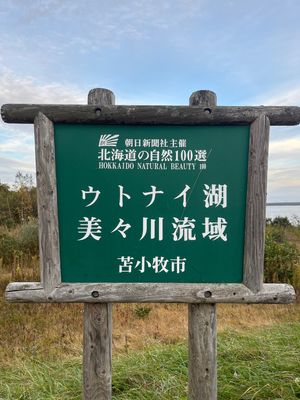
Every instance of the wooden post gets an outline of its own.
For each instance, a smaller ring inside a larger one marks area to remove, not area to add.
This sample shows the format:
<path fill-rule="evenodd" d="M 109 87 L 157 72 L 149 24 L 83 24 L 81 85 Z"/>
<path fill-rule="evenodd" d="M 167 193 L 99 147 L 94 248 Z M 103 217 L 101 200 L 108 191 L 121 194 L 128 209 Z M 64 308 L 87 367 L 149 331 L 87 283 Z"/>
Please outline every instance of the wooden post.
<path fill-rule="evenodd" d="M 243 283 L 256 294 L 263 289 L 264 266 L 265 223 L 266 217 L 267 180 L 268 162 L 269 132 L 270 123 L 268 117 L 263 114 L 256 118 L 250 126 L 250 139 L 249 146 L 248 169 L 247 201 L 245 235 L 244 258 L 244 276 Z"/>
<path fill-rule="evenodd" d="M 84 305 L 84 330 L 83 347 L 83 378 L 84 390 L 83 400 L 110 400 L 112 393 L 112 303 L 94 303 Z M 110 91 L 106 89 L 94 89 L 89 92 L 88 99 L 88 104 L 103 106 L 108 105 L 114 105 L 115 101 L 114 94 Z"/>
<path fill-rule="evenodd" d="M 217 400 L 217 384 L 216 341 L 216 304 L 189 304 L 188 309 L 188 320 L 189 364 L 189 400 Z M 202 90 L 193 93 L 190 97 L 189 102 L 190 106 L 201 106 L 208 107 L 207 112 L 210 112 L 209 107 L 215 107 L 217 101 L 215 93 L 207 90 Z"/>

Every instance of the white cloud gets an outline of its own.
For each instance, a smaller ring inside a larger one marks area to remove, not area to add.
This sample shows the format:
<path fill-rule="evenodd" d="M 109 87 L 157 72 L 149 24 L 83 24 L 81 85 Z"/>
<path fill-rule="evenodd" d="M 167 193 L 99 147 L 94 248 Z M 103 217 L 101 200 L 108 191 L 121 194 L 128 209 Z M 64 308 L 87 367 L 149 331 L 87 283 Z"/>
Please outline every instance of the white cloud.
<path fill-rule="evenodd" d="M 7 153 L 19 153 L 21 157 L 23 153 L 24 154 L 31 154 L 32 152 L 32 148 L 33 144 L 31 140 L 29 140 L 28 135 L 23 133 L 23 134 L 18 135 L 18 134 L 13 136 L 9 135 L 1 144 L 0 142 L 0 151 L 2 154 Z"/>
<path fill-rule="evenodd" d="M 66 104 L 70 103 L 75 104 L 83 104 L 86 100 L 87 95 L 81 90 L 68 84 L 60 83 L 47 83 L 47 84 L 37 81 L 34 77 L 16 75 L 13 71 L 7 68 L 1 68 L 0 73 L 0 104 L 7 103 L 57 103 Z"/>
<path fill-rule="evenodd" d="M 300 136 L 299 134 L 290 138 L 285 138 L 278 140 L 274 140 L 270 142 L 269 151 L 268 193 L 269 201 L 300 201 Z"/>
<path fill-rule="evenodd" d="M 58 83 L 52 83 L 46 84 L 39 82 L 32 77 L 26 77 L 17 75 L 12 71 L 6 68 L 2 68 L 0 72 L 2 72 L 0 79 L 0 104 L 7 103 L 38 103 L 83 104 L 86 102 L 87 94 L 75 87 L 69 85 Z M 0 150 L 2 157 L 0 159 L 0 178 L 1 182 L 10 183 L 14 183 L 15 174 L 20 170 L 24 172 L 34 173 L 35 169 L 34 164 L 34 156 L 33 125 L 4 124 L 1 120 L 0 127 Z"/>
<path fill-rule="evenodd" d="M 18 75 L 11 70 L 3 67 L 0 70 L 0 104 L 8 103 L 49 104 L 86 104 L 87 98 L 88 90 L 83 90 L 71 85 L 55 82 L 46 84 L 38 81 L 34 78 L 29 76 L 22 76 Z M 31 173 L 35 174 L 33 127 L 31 124 L 6 124 L 0 120 L 0 152 L 2 156 L 0 159 L 0 181 L 11 184 L 15 181 L 15 176 L 18 171 Z M 138 98 L 121 98 L 117 99 L 118 104 L 153 104 L 157 98 L 154 94 L 142 100 Z"/>
<path fill-rule="evenodd" d="M 291 179 L 291 171 L 282 171 L 282 174 L 270 175 L 269 176 L 267 188 L 268 197 L 268 202 L 300 202 L 300 181 L 297 177 L 295 172 L 294 178 Z"/>
<path fill-rule="evenodd" d="M 154 32 L 158 30 L 164 31 L 181 26 L 185 22 L 197 18 L 203 14 L 204 6 L 209 0 L 126 0 L 112 0 L 108 1 L 98 0 L 88 0 L 84 2 L 69 0 L 45 0 L 24 2 L 20 0 L 10 0 L 7 12 L 8 17 L 14 16 L 21 28 L 39 27 L 40 40 L 36 43 L 35 48 L 43 44 L 41 50 L 47 48 L 48 53 L 54 53 L 59 54 L 62 49 L 73 47 L 79 52 L 92 51 L 97 51 L 102 47 L 112 46 L 117 47 L 125 40 L 139 41 L 152 38 Z M 28 45 L 29 38 L 22 44 L 32 51 Z M 53 30 L 48 30 L 47 26 L 54 26 Z"/>
<path fill-rule="evenodd" d="M 300 135 L 295 137 L 279 140 L 275 140 L 271 141 L 269 147 L 269 151 L 273 158 L 274 157 L 291 157 L 298 156 L 298 160 L 300 164 Z"/>
<path fill-rule="evenodd" d="M 284 87 L 280 86 L 279 84 L 276 88 L 271 91 L 267 91 L 259 95 L 255 98 L 251 100 L 251 104 L 262 104 L 268 106 L 300 106 L 300 86 L 299 81 L 292 83 L 290 82 L 286 83 Z"/>
<path fill-rule="evenodd" d="M 285 105 L 294 105 L 298 106 L 300 103 L 300 85 L 297 85 L 296 87 L 283 91 L 278 90 L 277 93 L 273 93 L 269 94 L 265 103 L 265 105 L 280 105 L 278 106 Z"/>
<path fill-rule="evenodd" d="M 23 173 L 28 173 L 33 175 L 34 178 L 35 174 L 35 166 L 33 162 L 25 162 L 14 159 L 2 157 L 0 157 L 0 182 L 3 183 L 13 184 L 15 180 L 16 173 L 20 171 Z"/>
<path fill-rule="evenodd" d="M 271 184 L 273 188 L 284 187 L 298 186 L 299 193 L 300 195 L 300 182 L 299 169 L 295 168 L 283 168 L 285 169 L 270 170 L 268 177 L 269 183 Z"/>
<path fill-rule="evenodd" d="M 269 150 L 268 179 L 268 201 L 300 201 L 300 125 L 293 126 L 271 126 Z M 277 86 L 270 92 L 267 91 L 250 100 L 246 101 L 247 104 L 280 106 L 289 105 L 300 105 L 300 84 L 292 85 L 289 81 L 284 87 Z"/>

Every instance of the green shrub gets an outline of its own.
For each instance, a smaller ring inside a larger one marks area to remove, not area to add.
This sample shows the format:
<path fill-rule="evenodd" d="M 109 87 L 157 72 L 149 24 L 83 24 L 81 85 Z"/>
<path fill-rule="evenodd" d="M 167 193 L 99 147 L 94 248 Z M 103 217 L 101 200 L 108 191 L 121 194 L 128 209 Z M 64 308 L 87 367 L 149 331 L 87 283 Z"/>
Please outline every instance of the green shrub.
<path fill-rule="evenodd" d="M 38 226 L 36 220 L 31 220 L 13 229 L 9 230 L 6 228 L 0 227 L 0 257 L 2 265 L 7 267 L 14 268 L 21 265 L 23 266 L 28 264 L 28 262 L 37 257 L 39 252 L 38 237 Z"/>
<path fill-rule="evenodd" d="M 0 258 L 2 259 L 3 265 L 8 265 L 13 263 L 15 252 L 18 248 L 18 244 L 16 239 L 12 234 L 7 231 L 3 231 L 1 232 L 0 233 Z"/>
<path fill-rule="evenodd" d="M 294 284 L 295 286 L 299 285 L 299 269 L 300 255 L 299 251 L 295 245 L 285 239 L 283 230 L 279 228 L 269 227 L 266 232 L 264 265 L 265 281 L 274 283 L 278 282 Z"/>
<path fill-rule="evenodd" d="M 143 306 L 137 305 L 134 310 L 135 315 L 139 318 L 144 318 L 148 316 L 151 310 L 151 307 L 145 306 Z"/>
<path fill-rule="evenodd" d="M 270 224 L 273 226 L 288 227 L 292 225 L 290 221 L 287 217 L 276 217 L 272 220 L 271 220 Z"/>
<path fill-rule="evenodd" d="M 33 219 L 21 225 L 19 230 L 17 234 L 18 249 L 22 251 L 24 253 L 32 256 L 37 255 L 38 255 L 39 250 L 38 237 L 38 226 L 37 221 Z"/>

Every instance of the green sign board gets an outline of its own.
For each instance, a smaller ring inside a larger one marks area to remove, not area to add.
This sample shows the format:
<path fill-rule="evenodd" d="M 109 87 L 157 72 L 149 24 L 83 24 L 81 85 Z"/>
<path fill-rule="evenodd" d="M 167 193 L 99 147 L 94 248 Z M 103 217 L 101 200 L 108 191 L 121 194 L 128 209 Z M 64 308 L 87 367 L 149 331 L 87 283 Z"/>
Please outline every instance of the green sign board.
<path fill-rule="evenodd" d="M 126 282 L 243 283 L 243 271 L 244 241 L 249 139 L 249 126 L 154 126 L 55 124 L 55 146 L 60 248 L 62 282 Z"/>

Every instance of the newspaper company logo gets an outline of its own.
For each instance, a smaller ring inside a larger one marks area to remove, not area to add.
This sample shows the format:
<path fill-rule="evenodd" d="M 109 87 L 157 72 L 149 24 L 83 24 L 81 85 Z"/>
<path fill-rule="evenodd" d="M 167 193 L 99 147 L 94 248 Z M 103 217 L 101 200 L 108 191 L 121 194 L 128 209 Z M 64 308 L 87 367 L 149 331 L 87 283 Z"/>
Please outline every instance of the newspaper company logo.
<path fill-rule="evenodd" d="M 117 134 L 118 135 L 107 134 L 103 134 L 105 135 L 101 135 L 99 141 L 99 147 L 116 147 L 118 143 L 119 135 Z"/>

